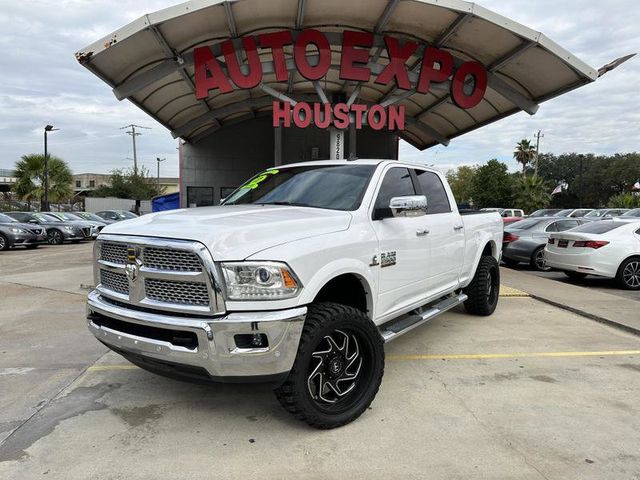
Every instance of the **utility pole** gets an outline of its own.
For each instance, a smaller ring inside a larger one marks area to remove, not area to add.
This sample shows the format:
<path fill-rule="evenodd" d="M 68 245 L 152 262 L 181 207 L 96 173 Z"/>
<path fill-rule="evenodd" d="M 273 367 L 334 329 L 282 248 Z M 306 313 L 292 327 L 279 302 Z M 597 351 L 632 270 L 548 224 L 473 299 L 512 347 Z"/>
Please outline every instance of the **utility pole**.
<path fill-rule="evenodd" d="M 538 130 L 537 134 L 535 135 L 536 139 L 536 157 L 534 173 L 537 177 L 538 173 L 539 155 L 539 148 L 540 138 L 544 138 L 544 134 L 541 134 L 541 130 Z"/>
<path fill-rule="evenodd" d="M 146 127 L 133 124 L 121 128 L 121 130 L 130 128 L 131 130 L 126 131 L 127 134 L 131 135 L 133 144 L 133 151 L 134 171 L 134 175 L 137 175 L 138 172 L 137 159 L 136 136 L 142 135 L 142 133 L 136 132 L 136 128 L 141 129 L 151 129 L 150 127 Z"/>
<path fill-rule="evenodd" d="M 157 181 L 158 193 L 160 193 L 160 163 L 166 160 L 166 158 L 160 158 L 158 157 L 156 158 L 157 162 Z"/>
<path fill-rule="evenodd" d="M 48 133 L 53 131 L 60 130 L 55 128 L 51 125 L 46 125 L 44 129 L 44 198 L 41 204 L 41 211 L 49 211 L 49 183 L 48 160 Z"/>

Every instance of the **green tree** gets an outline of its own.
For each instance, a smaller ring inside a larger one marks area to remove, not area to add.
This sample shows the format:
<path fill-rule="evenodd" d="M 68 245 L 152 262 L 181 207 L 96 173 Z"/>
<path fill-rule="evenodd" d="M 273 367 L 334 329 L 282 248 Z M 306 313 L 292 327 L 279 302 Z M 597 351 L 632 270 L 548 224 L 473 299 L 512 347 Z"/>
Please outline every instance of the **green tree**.
<path fill-rule="evenodd" d="M 609 199 L 607 207 L 611 208 L 640 208 L 640 194 L 628 193 L 623 193 L 614 196 Z"/>
<path fill-rule="evenodd" d="M 136 209 L 138 211 L 141 200 L 148 200 L 163 193 L 164 189 L 158 186 L 156 179 L 151 176 L 148 170 L 143 167 L 136 171 L 132 168 L 125 170 L 117 169 L 112 171 L 111 178 L 111 185 L 99 187 L 90 193 L 90 197 L 112 197 L 130 199 L 136 200 Z"/>
<path fill-rule="evenodd" d="M 472 194 L 473 182 L 478 166 L 461 166 L 456 169 L 447 172 L 446 177 L 454 195 L 454 197 L 459 204 L 471 204 L 473 199 Z"/>
<path fill-rule="evenodd" d="M 492 159 L 484 165 L 478 167 L 473 179 L 471 193 L 474 203 L 474 207 L 478 208 L 497 207 L 506 207 L 510 205 L 512 196 L 513 186 L 513 180 L 508 171 L 507 165 L 495 159 Z"/>
<path fill-rule="evenodd" d="M 551 199 L 551 193 L 552 187 L 541 178 L 535 175 L 527 177 L 523 176 L 518 176 L 514 184 L 514 192 L 513 199 L 514 207 L 520 208 L 526 212 L 530 213 L 538 209 L 545 208 L 548 206 Z"/>
<path fill-rule="evenodd" d="M 523 174 L 526 177 L 526 172 L 527 166 L 535 157 L 536 152 L 534 147 L 531 145 L 530 141 L 526 139 L 522 139 L 519 143 L 516 144 L 516 149 L 513 154 L 514 159 L 522 164 Z"/>
<path fill-rule="evenodd" d="M 32 154 L 28 155 L 24 155 L 20 160 L 16 162 L 14 170 L 17 179 L 13 189 L 17 196 L 23 200 L 30 202 L 35 201 L 41 201 L 41 209 L 44 205 L 44 195 L 45 159 L 44 155 L 38 154 Z M 49 155 L 48 162 L 49 182 L 49 202 L 61 202 L 69 198 L 73 195 L 72 181 L 72 173 L 65 161 L 55 156 Z"/>

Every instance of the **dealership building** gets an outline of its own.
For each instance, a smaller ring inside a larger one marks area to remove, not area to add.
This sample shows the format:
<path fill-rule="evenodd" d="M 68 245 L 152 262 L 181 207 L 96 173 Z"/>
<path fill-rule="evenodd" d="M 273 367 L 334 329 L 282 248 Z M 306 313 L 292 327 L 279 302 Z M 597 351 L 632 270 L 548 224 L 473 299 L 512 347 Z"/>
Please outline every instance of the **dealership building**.
<path fill-rule="evenodd" d="M 268 167 L 307 160 L 365 158 L 397 159 L 399 138 L 420 149 L 449 144 L 455 137 L 523 110 L 533 116 L 541 103 L 587 84 L 623 62 L 625 57 L 596 70 L 542 34 L 473 3 L 455 0 L 193 0 L 142 17 L 76 53 L 79 62 L 109 85 L 118 100 L 127 99 L 167 128 L 179 141 L 181 206 L 215 205 L 245 179 Z"/>

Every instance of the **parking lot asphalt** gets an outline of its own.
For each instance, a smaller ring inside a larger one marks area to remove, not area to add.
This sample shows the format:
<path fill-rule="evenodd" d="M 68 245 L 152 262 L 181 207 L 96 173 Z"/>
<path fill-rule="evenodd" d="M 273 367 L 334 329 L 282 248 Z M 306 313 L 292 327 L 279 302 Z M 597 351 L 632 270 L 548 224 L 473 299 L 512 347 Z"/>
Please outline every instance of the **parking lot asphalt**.
<path fill-rule="evenodd" d="M 279 406 L 268 387 L 257 385 L 194 385 L 162 378 L 140 370 L 104 348 L 85 330 L 83 284 L 91 283 L 90 244 L 48 247 L 28 252 L 13 251 L 0 255 L 0 443 L 0 478 L 14 479 L 303 478 L 397 478 L 640 479 L 640 338 L 515 292 L 502 298 L 495 314 L 481 319 L 454 310 L 387 345 L 387 364 L 382 386 L 370 409 L 356 422 L 332 431 L 315 431 L 294 419 Z"/>

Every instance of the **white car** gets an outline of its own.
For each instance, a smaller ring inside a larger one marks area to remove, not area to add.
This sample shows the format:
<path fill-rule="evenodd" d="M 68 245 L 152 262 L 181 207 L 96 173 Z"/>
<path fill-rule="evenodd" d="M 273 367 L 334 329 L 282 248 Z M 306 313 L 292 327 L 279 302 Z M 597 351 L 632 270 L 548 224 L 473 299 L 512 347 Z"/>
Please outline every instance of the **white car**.
<path fill-rule="evenodd" d="M 588 275 L 593 275 L 615 279 L 622 288 L 634 290 L 640 290 L 640 221 L 626 221 L 614 219 L 594 222 L 582 225 L 567 231 L 551 234 L 545 249 L 545 258 L 547 266 L 564 271 L 570 278 L 582 278 Z"/>

